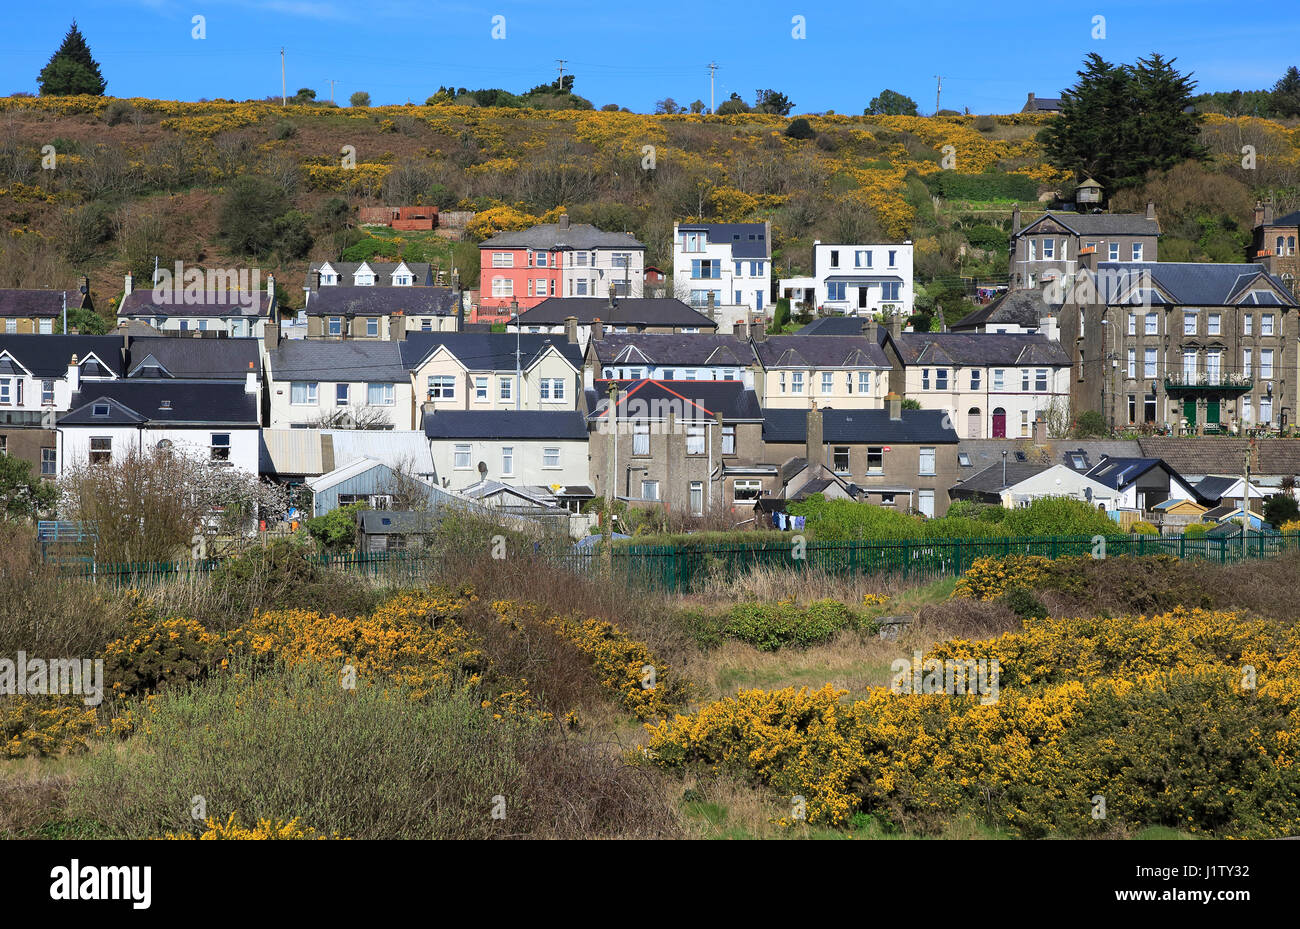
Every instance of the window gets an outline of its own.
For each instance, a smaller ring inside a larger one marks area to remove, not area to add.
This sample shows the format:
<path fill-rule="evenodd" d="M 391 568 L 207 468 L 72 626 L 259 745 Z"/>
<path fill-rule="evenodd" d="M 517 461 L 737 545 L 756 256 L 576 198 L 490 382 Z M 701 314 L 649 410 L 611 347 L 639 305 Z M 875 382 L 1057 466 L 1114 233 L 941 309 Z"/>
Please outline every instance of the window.
<path fill-rule="evenodd" d="M 89 460 L 91 464 L 110 463 L 112 455 L 112 437 L 91 437 L 90 441 Z"/>
<path fill-rule="evenodd" d="M 1144 333 L 1147 335 L 1158 335 L 1158 318 L 1157 314 L 1151 313 L 1145 315 L 1145 326 Z"/>
<path fill-rule="evenodd" d="M 315 405 L 317 401 L 317 382 L 291 382 L 291 405 Z"/>
<path fill-rule="evenodd" d="M 734 454 L 736 446 L 736 428 L 733 424 L 729 426 L 725 425 L 722 428 L 722 455 Z"/>
<path fill-rule="evenodd" d="M 934 490 L 918 490 L 918 511 L 923 515 L 927 517 L 933 517 L 935 512 L 934 507 L 934 498 L 935 494 Z"/>
<path fill-rule="evenodd" d="M 537 267 L 548 267 L 548 253 L 543 251 L 537 251 L 534 256 Z M 580 258 L 578 264 L 585 264 L 586 252 L 578 253 Z"/>
<path fill-rule="evenodd" d="M 921 384 L 922 390 L 927 390 L 931 389 L 931 374 L 930 369 L 926 368 L 922 370 L 922 382 Z"/>
<path fill-rule="evenodd" d="M 41 448 L 41 455 L 40 474 L 44 477 L 48 477 L 55 476 L 57 472 L 57 450 L 54 448 Z"/>
<path fill-rule="evenodd" d="M 703 232 L 684 232 L 681 234 L 682 240 L 682 251 L 687 252 L 704 252 L 707 244 L 707 234 Z"/>
<path fill-rule="evenodd" d="M 331 336 L 342 336 L 342 317 L 329 317 L 327 320 L 327 334 Z"/>
<path fill-rule="evenodd" d="M 395 405 L 395 385 L 390 383 L 369 383 L 367 387 L 367 403 L 372 406 L 386 406 Z"/>
<path fill-rule="evenodd" d="M 547 279 L 536 279 L 536 296 L 540 297 L 544 297 L 548 296 L 548 283 Z"/>
<path fill-rule="evenodd" d="M 734 276 L 739 277 L 743 276 L 743 262 L 737 259 L 734 263 Z"/>
<path fill-rule="evenodd" d="M 506 278 L 496 277 L 492 279 L 492 297 L 508 297 L 513 296 L 513 280 Z"/>
<path fill-rule="evenodd" d="M 650 428 L 648 423 L 634 423 L 633 428 L 633 441 L 632 454 L 635 456 L 648 456 L 650 453 Z"/>
<path fill-rule="evenodd" d="M 691 512 L 693 516 L 702 516 L 704 508 L 704 495 L 703 482 L 699 481 L 692 481 L 689 486 L 689 496 Z"/>
<path fill-rule="evenodd" d="M 936 369 L 936 390 L 948 390 L 948 369 Z"/>
<path fill-rule="evenodd" d="M 210 456 L 210 460 L 215 461 L 229 461 L 231 448 L 231 438 L 230 434 L 221 434 L 215 433 L 211 435 Z"/>
<path fill-rule="evenodd" d="M 858 391 L 862 394 L 866 394 L 871 392 L 871 387 L 872 373 L 869 371 L 858 372 Z"/>
<path fill-rule="evenodd" d="M 577 295 L 582 296 L 587 295 L 589 281 L 584 278 L 576 281 L 576 289 Z"/>
<path fill-rule="evenodd" d="M 12 379 L 8 378 L 0 378 L 0 404 L 7 405 L 12 402 L 11 385 Z"/>
<path fill-rule="evenodd" d="M 55 401 L 55 382 L 52 380 L 43 380 L 41 388 L 41 404 L 44 406 L 54 405 Z"/>
<path fill-rule="evenodd" d="M 1273 377 L 1273 361 L 1274 353 L 1272 349 L 1261 349 L 1259 363 L 1259 375 L 1262 380 L 1271 380 Z"/>
<path fill-rule="evenodd" d="M 803 372 L 791 372 L 791 393 L 802 394 L 804 391 L 804 376 Z"/>
<path fill-rule="evenodd" d="M 703 455 L 706 451 L 706 445 L 705 426 L 701 424 L 692 424 L 687 426 L 686 443 L 686 450 L 688 455 Z"/>
<path fill-rule="evenodd" d="M 453 467 L 457 470 L 468 470 L 471 466 L 471 446 L 468 444 L 457 444 L 454 448 L 454 456 Z"/>
<path fill-rule="evenodd" d="M 426 317 L 421 319 L 421 331 L 428 332 L 433 330 L 433 321 L 429 318 Z"/>
<path fill-rule="evenodd" d="M 717 259 L 692 259 L 691 266 L 692 271 L 691 275 L 692 279 L 721 279 L 721 261 Z"/>
<path fill-rule="evenodd" d="M 1144 396 L 1144 421 L 1147 423 L 1155 423 L 1157 415 L 1157 396 L 1153 393 Z"/>
<path fill-rule="evenodd" d="M 1039 393 L 1045 393 L 1048 389 L 1048 369 L 1035 369 L 1035 391 Z"/>
<path fill-rule="evenodd" d="M 830 266 L 833 268 L 839 268 L 839 254 L 838 250 L 830 250 Z M 1279 250 L 1281 246 L 1281 240 L 1279 237 Z"/>
<path fill-rule="evenodd" d="M 872 252 L 869 250 L 860 250 L 855 252 L 855 267 L 864 267 L 868 269 L 872 267 Z"/>
<path fill-rule="evenodd" d="M 867 449 L 867 474 L 879 474 L 883 473 L 883 446 L 869 446 Z"/>
<path fill-rule="evenodd" d="M 1215 313 L 1210 313 L 1207 318 L 1207 335 L 1220 335 L 1221 318 L 1221 314 Z"/>
<path fill-rule="evenodd" d="M 736 479 L 733 484 L 733 496 L 735 501 L 750 500 L 754 500 L 761 496 L 762 490 L 762 482 L 758 479 Z"/>
<path fill-rule="evenodd" d="M 1029 369 L 1022 369 L 1022 390 L 1028 392 L 1030 389 L 1030 377 L 1031 377 Z"/>
<path fill-rule="evenodd" d="M 436 400 L 450 400 L 455 398 L 455 377 L 451 375 L 428 375 L 427 380 L 427 399 L 431 401 Z"/>
<path fill-rule="evenodd" d="M 475 377 L 475 397 L 476 401 L 486 401 L 489 399 L 488 394 L 488 377 L 480 375 Z"/>
<path fill-rule="evenodd" d="M 53 330 L 53 323 L 52 319 L 42 319 L 39 321 L 38 330 L 39 334 L 52 334 Z"/>
<path fill-rule="evenodd" d="M 850 472 L 850 448 L 847 446 L 833 446 L 833 469 L 837 472 L 845 473 Z"/>
<path fill-rule="evenodd" d="M 561 378 L 541 378 L 539 388 L 539 396 L 542 401 L 547 402 L 561 402 L 565 399 L 564 380 Z"/>
<path fill-rule="evenodd" d="M 933 447 L 921 447 L 919 450 L 919 466 L 918 473 L 921 475 L 933 475 L 935 472 L 935 457 L 936 449 Z"/>
<path fill-rule="evenodd" d="M 1127 397 L 1128 423 L 1132 424 L 1136 423 L 1137 407 L 1136 394 L 1128 394 Z"/>
<path fill-rule="evenodd" d="M 1261 323 L 1260 334 L 1263 336 L 1272 336 L 1274 333 L 1274 315 L 1270 313 L 1261 314 Z"/>
<path fill-rule="evenodd" d="M 499 378 L 499 400 L 504 401 L 510 401 L 513 397 L 513 381 L 507 377 Z"/>
<path fill-rule="evenodd" d="M 887 281 L 882 283 L 882 292 L 881 297 L 883 301 L 896 301 L 900 300 L 901 282 L 895 281 L 891 282 Z"/>
<path fill-rule="evenodd" d="M 5 322 L 5 334 L 16 334 L 17 330 L 17 319 L 7 319 Z"/>
<path fill-rule="evenodd" d="M 1183 351 L 1183 376 L 1185 380 L 1190 381 L 1194 380 L 1197 375 L 1197 353 L 1194 351 Z"/>
<path fill-rule="evenodd" d="M 821 392 L 824 394 L 831 394 L 833 391 L 833 372 L 822 372 L 821 379 Z"/>
<path fill-rule="evenodd" d="M 95 403 L 92 408 L 92 416 L 97 417 L 106 417 L 110 415 L 111 409 L 110 405 L 106 403 Z"/>
<path fill-rule="evenodd" d="M 542 457 L 542 467 L 548 469 L 556 469 L 560 468 L 560 447 L 544 447 Z"/>
<path fill-rule="evenodd" d="M 338 383 L 336 386 L 336 406 L 346 406 L 349 402 L 349 385 L 346 383 Z"/>
<path fill-rule="evenodd" d="M 612 254 L 612 267 L 617 268 L 629 268 L 631 261 L 631 253 L 619 253 L 617 252 Z"/>
<path fill-rule="evenodd" d="M 1117 262 L 1119 259 L 1119 247 L 1118 243 L 1109 243 L 1108 248 L 1108 260 L 1112 262 Z"/>
<path fill-rule="evenodd" d="M 1043 240 L 1042 246 L 1043 244 L 1042 252 L 1044 260 L 1055 260 L 1055 239 L 1047 238 Z"/>
<path fill-rule="evenodd" d="M 643 480 L 641 483 L 641 498 L 645 500 L 650 500 L 655 501 L 659 500 L 659 482 L 655 480 Z"/>
<path fill-rule="evenodd" d="M 827 297 L 828 301 L 842 301 L 846 299 L 846 282 L 827 282 Z"/>
<path fill-rule="evenodd" d="M 1211 384 L 1216 384 L 1220 382 L 1221 366 L 1221 352 L 1215 351 L 1206 353 L 1206 379 Z"/>
<path fill-rule="evenodd" d="M 978 391 L 982 389 L 982 369 L 976 368 L 971 369 L 970 384 L 970 388 L 974 391 Z"/>
<path fill-rule="evenodd" d="M 369 317 L 365 319 L 366 335 L 369 337 L 378 337 L 380 330 L 378 317 Z"/>
<path fill-rule="evenodd" d="M 513 447 L 505 446 L 501 450 L 501 462 L 502 460 L 501 472 L 502 476 L 513 476 L 514 472 L 513 468 L 514 460 Z"/>
<path fill-rule="evenodd" d="M 1246 347 L 1243 351 L 1243 359 L 1242 372 L 1244 377 L 1249 378 L 1252 376 L 1252 371 L 1253 367 L 1252 360 L 1252 349 Z"/>
<path fill-rule="evenodd" d="M 497 268 L 513 268 L 513 253 L 507 252 L 494 252 L 492 256 L 492 267 Z"/>
<path fill-rule="evenodd" d="M 889 250 L 888 255 L 888 265 L 892 268 L 896 267 L 897 263 L 897 250 Z"/>
<path fill-rule="evenodd" d="M 1000 391 L 1004 389 L 1004 369 L 994 369 L 993 374 L 993 390 Z"/>
<path fill-rule="evenodd" d="M 1136 335 L 1136 322 L 1137 314 L 1129 312 L 1127 320 L 1127 333 L 1130 337 Z"/>
<path fill-rule="evenodd" d="M 1260 401 L 1260 410 L 1259 421 L 1262 425 L 1271 423 L 1272 417 L 1272 410 L 1273 402 L 1271 397 L 1263 397 Z"/>
<path fill-rule="evenodd" d="M 1197 321 L 1197 314 L 1194 312 L 1184 312 L 1184 335 L 1196 335 L 1198 330 Z"/>
<path fill-rule="evenodd" d="M 1243 318 L 1244 329 L 1243 331 L 1244 335 L 1249 336 L 1253 334 L 1253 314 L 1244 314 Z"/>
<path fill-rule="evenodd" d="M 1143 377 L 1149 379 L 1157 378 L 1157 348 L 1144 348 Z"/>
<path fill-rule="evenodd" d="M 1143 259 L 1143 243 L 1133 243 L 1132 248 L 1132 261 L 1137 262 L 1141 262 Z"/>
<path fill-rule="evenodd" d="M 1127 351 L 1127 376 L 1130 380 L 1136 378 L 1136 348 L 1129 348 Z"/>

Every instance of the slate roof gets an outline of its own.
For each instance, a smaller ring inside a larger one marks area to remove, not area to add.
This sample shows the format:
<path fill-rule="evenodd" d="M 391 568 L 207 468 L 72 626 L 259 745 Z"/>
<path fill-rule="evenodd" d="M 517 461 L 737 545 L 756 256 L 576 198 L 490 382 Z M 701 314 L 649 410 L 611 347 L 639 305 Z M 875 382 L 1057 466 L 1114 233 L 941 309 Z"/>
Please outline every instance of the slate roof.
<path fill-rule="evenodd" d="M 902 410 L 900 420 L 891 420 L 885 408 L 859 410 L 822 410 L 823 438 L 825 443 L 918 444 L 957 444 L 957 432 L 943 425 L 948 416 L 942 411 Z M 767 443 L 803 443 L 807 441 L 807 409 L 764 409 L 763 441 Z"/>
<path fill-rule="evenodd" d="M 428 315 L 449 316 L 458 313 L 458 295 L 449 288 L 420 286 L 381 287 L 337 285 L 320 287 L 310 298 L 304 311 L 309 316 L 337 316 L 351 314 L 355 316 L 385 316 L 400 312 L 406 315 Z"/>
<path fill-rule="evenodd" d="M 278 348 L 267 353 L 270 373 L 276 381 L 309 380 L 368 382 L 402 382 L 410 380 L 407 370 L 403 364 L 401 343 L 384 340 L 348 340 L 340 341 L 295 339 L 282 342 Z"/>
<path fill-rule="evenodd" d="M 717 323 L 679 300 L 672 298 L 646 298 L 616 297 L 612 306 L 606 297 L 551 297 L 518 315 L 519 326 L 542 325 L 562 325 L 568 316 L 575 316 L 579 326 L 589 326 L 595 318 L 601 319 L 607 328 L 613 326 L 648 326 L 693 327 L 716 331 Z"/>
<path fill-rule="evenodd" d="M 1223 497 L 1224 493 L 1238 482 L 1239 478 L 1212 475 L 1204 478 L 1195 485 L 1194 489 L 1204 499 L 1217 501 Z"/>
<path fill-rule="evenodd" d="M 1026 225 L 1013 238 L 1031 234 L 1035 226 L 1047 219 L 1051 219 L 1080 236 L 1158 236 L 1160 232 L 1157 220 L 1148 219 L 1145 213 L 1128 214 L 1059 212 L 1050 211 Z"/>
<path fill-rule="evenodd" d="M 656 381 L 644 379 L 635 381 L 596 380 L 594 388 L 586 391 L 588 421 L 598 421 L 607 415 L 610 386 L 619 386 L 618 410 L 620 419 L 629 416 L 638 420 L 667 418 L 667 410 L 675 413 L 680 420 L 712 419 L 719 412 L 725 421 L 758 421 L 763 419 L 763 411 L 753 390 L 744 387 L 741 381 Z"/>
<path fill-rule="evenodd" d="M 171 302 L 159 303 L 155 301 L 152 289 L 141 288 L 125 296 L 117 310 L 118 317 L 142 316 L 147 317 L 161 316 L 166 317 L 222 317 L 239 316 L 249 318 L 269 317 L 272 303 L 265 291 L 245 292 L 236 290 L 218 291 L 206 291 L 200 295 L 197 302 L 190 303 L 187 296 L 184 302 Z"/>
<path fill-rule="evenodd" d="M 329 261 L 311 263 L 305 277 L 305 285 L 316 293 L 323 289 L 335 286 L 349 286 L 354 274 L 364 262 Z M 391 275 L 403 263 L 411 272 L 415 286 L 427 286 L 433 284 L 432 266 L 429 262 L 394 262 L 364 261 L 376 275 L 376 287 L 391 287 Z M 335 285 L 324 285 L 318 289 L 316 281 L 316 274 L 326 263 L 339 274 L 339 280 L 349 282 Z"/>
<path fill-rule="evenodd" d="M 812 336 L 863 336 L 863 327 L 869 322 L 868 317 L 848 316 L 825 316 L 814 320 L 797 331 L 795 335 Z"/>
<path fill-rule="evenodd" d="M 1025 462 L 1037 463 L 1045 465 L 1062 464 L 1084 474 L 1104 456 L 1119 457 L 1130 457 L 1142 454 L 1137 440 L 1088 440 L 1068 439 L 1050 440 L 1043 446 L 1033 445 L 1029 439 L 962 439 L 957 452 L 968 455 L 971 465 L 961 467 L 962 474 L 973 474 L 993 464 L 1001 464 L 1003 449 L 1008 452 L 1008 464 L 1018 463 L 1022 454 Z M 1075 468 L 1071 459 L 1075 453 L 1083 455 L 1084 468 Z"/>
<path fill-rule="evenodd" d="M 502 232 L 480 243 L 480 248 L 529 248 L 545 250 L 558 250 L 604 248 L 617 248 L 635 250 L 643 250 L 646 246 L 629 234 L 604 231 L 590 224 L 571 223 L 566 230 L 558 223 L 536 225 L 524 230 Z"/>
<path fill-rule="evenodd" d="M 1181 481 L 1194 491 L 1191 485 L 1174 469 L 1167 463 L 1158 458 L 1126 457 L 1122 458 L 1106 458 L 1098 463 L 1084 475 L 1112 489 L 1120 489 L 1130 485 L 1143 475 L 1155 468 L 1162 467 L 1169 472 L 1171 482 Z"/>
<path fill-rule="evenodd" d="M 1008 366 L 1027 365 L 1066 366 L 1071 364 L 1069 356 L 1058 342 L 1051 341 L 1041 334 L 1006 334 L 959 332 L 937 333 L 911 333 L 903 332 L 896 338 L 890 335 L 906 365 L 968 365 L 977 366 L 1003 364 Z"/>
<path fill-rule="evenodd" d="M 1230 474 L 1241 471 L 1244 453 L 1251 447 L 1250 439 L 1225 437 L 1188 438 L 1170 437 L 1146 437 L 1138 440 L 1142 455 L 1161 458 L 1181 474 L 1192 475 Z M 1268 477 L 1300 476 L 1300 441 L 1292 439 L 1256 439 L 1255 444 L 1256 453 L 1252 469 L 1252 478 Z"/>
<path fill-rule="evenodd" d="M 34 377 L 59 379 L 66 376 L 71 357 L 75 354 L 83 362 L 93 354 L 115 376 L 122 376 L 122 338 L 118 336 L 64 335 L 0 335 L 0 353 L 7 352 Z"/>
<path fill-rule="evenodd" d="M 1284 226 L 1300 226 L 1300 211 L 1295 211 L 1275 219 L 1271 222 L 1263 225 Z"/>
<path fill-rule="evenodd" d="M 447 439 L 523 439 L 587 440 L 588 434 L 585 416 L 581 411 L 534 411 L 492 410 L 488 411 L 443 411 L 426 413 L 423 420 L 425 434 L 430 440 Z"/>
<path fill-rule="evenodd" d="M 1044 300 L 1038 289 L 1005 292 L 996 298 L 988 305 L 978 308 L 950 326 L 951 331 L 975 330 L 983 326 L 999 324 L 1012 324 L 1028 328 L 1039 328 L 1042 319 L 1050 314 L 1055 309 Z"/>
<path fill-rule="evenodd" d="M 766 237 L 766 227 L 764 223 L 678 223 L 678 230 L 703 230 L 707 231 L 710 244 L 731 244 L 733 258 L 767 258 L 770 254 L 770 244 Z"/>
<path fill-rule="evenodd" d="M 248 373 L 250 361 L 260 378 L 261 364 L 260 340 L 253 338 L 201 339 L 154 336 L 131 338 L 129 342 L 127 370 L 130 377 L 146 376 L 144 365 L 156 363 L 163 369 L 159 376 L 177 378 L 242 380 Z"/>
<path fill-rule="evenodd" d="M 1002 462 L 993 464 L 953 485 L 949 492 L 964 496 L 987 495 L 999 495 L 1008 488 L 1048 470 L 1051 465 L 1040 462 L 1023 462 L 1008 460 L 1005 469 L 1005 481 Z"/>
<path fill-rule="evenodd" d="M 1296 302 L 1280 279 L 1268 274 L 1261 265 L 1248 263 L 1145 262 L 1133 263 L 1118 263 L 1102 262 L 1097 267 L 1105 276 L 1098 288 L 1102 293 L 1111 295 L 1107 302 L 1118 303 L 1125 288 L 1142 282 L 1139 276 L 1144 272 L 1149 272 L 1151 282 L 1170 296 L 1177 305 L 1214 306 L 1260 303 L 1249 291 L 1268 290 L 1270 283 L 1280 294 L 1270 295 L 1262 301 L 1264 305 L 1297 306 Z M 1118 292 L 1111 282 L 1117 282 Z"/>
<path fill-rule="evenodd" d="M 408 370 L 417 367 L 442 345 L 471 371 L 514 371 L 516 366 L 516 350 L 520 351 L 520 364 L 525 371 L 547 350 L 554 347 L 577 371 L 583 367 L 583 359 L 579 346 L 558 335 L 541 333 L 452 332 L 437 333 L 411 332 L 404 341 L 394 344 L 400 347 L 402 363 Z"/>
<path fill-rule="evenodd" d="M 59 425 L 129 425 L 156 424 L 164 427 L 221 425 L 256 428 L 260 423 L 256 395 L 245 391 L 244 385 L 193 381 L 120 381 L 87 383 L 72 397 L 71 411 L 58 419 Z M 93 406 L 101 400 L 110 404 L 110 416 L 93 416 Z"/>
<path fill-rule="evenodd" d="M 746 367 L 754 363 L 754 354 L 747 340 L 728 334 L 699 333 L 689 334 L 666 333 L 608 334 L 601 341 L 591 340 L 589 347 L 599 364 L 651 364 L 681 366 L 707 366 Z"/>
<path fill-rule="evenodd" d="M 796 335 L 772 336 L 753 344 L 753 350 L 760 364 L 766 369 L 781 367 L 846 368 L 874 367 L 884 369 L 890 368 L 889 361 L 881 346 L 864 337 L 853 339 L 830 335 Z"/>
<path fill-rule="evenodd" d="M 71 309 L 81 307 L 86 298 L 77 290 L 64 291 L 37 289 L 0 289 L 0 317 L 61 317 L 63 309 L 63 300 L 66 292 L 67 306 Z"/>

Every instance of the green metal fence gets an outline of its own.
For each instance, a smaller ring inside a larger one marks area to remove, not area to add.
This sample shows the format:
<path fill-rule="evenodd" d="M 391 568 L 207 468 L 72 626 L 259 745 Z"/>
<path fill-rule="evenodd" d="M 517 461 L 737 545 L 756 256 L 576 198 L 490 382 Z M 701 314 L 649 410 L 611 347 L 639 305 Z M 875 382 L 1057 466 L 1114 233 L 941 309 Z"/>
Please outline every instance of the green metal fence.
<path fill-rule="evenodd" d="M 71 563 L 59 566 L 63 576 L 83 578 L 119 588 L 146 587 L 207 577 L 223 563 L 223 559 L 201 559 L 162 562 L 116 563 L 107 564 Z M 324 570 L 379 579 L 394 584 L 416 582 L 425 577 L 433 561 L 426 554 L 389 553 L 351 553 L 308 556 L 306 561 Z"/>

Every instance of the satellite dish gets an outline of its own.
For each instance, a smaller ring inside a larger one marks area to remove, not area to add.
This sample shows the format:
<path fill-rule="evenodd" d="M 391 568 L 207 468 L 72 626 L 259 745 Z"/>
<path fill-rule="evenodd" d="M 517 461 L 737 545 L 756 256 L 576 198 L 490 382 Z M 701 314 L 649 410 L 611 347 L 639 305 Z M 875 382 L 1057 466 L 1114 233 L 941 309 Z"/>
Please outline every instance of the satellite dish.
<path fill-rule="evenodd" d="M 171 440 L 165 438 L 158 441 L 156 448 L 164 451 L 170 449 L 173 444 Z"/>
<path fill-rule="evenodd" d="M 485 461 L 480 461 L 477 466 L 477 469 L 482 479 L 486 479 L 488 471 L 488 467 Z"/>

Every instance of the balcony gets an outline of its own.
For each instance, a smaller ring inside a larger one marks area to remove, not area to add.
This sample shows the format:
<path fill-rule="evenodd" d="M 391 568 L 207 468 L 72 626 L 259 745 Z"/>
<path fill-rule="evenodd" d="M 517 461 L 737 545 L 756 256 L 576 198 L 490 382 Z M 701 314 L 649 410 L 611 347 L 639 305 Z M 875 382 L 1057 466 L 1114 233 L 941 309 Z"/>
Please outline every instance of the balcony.
<path fill-rule="evenodd" d="M 1169 374 L 1164 378 L 1165 392 L 1171 396 L 1194 396 L 1212 394 L 1240 395 L 1250 392 L 1253 388 L 1253 377 L 1228 373 L 1214 375 Z"/>

